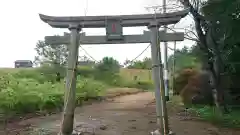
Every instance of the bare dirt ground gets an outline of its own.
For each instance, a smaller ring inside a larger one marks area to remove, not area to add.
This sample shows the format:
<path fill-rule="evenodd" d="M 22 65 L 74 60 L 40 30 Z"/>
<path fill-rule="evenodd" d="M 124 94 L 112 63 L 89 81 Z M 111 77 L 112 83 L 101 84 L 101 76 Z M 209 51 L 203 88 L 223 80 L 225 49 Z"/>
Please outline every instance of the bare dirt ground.
<path fill-rule="evenodd" d="M 95 103 L 81 107 L 76 108 L 75 117 L 75 131 L 86 130 L 94 131 L 96 135 L 146 135 L 150 134 L 150 132 L 156 129 L 155 104 L 146 105 L 154 99 L 154 93 L 150 92 L 145 92 L 136 94 L 117 97 L 109 101 L 104 101 L 99 103 Z M 209 124 L 197 121 L 191 120 L 181 120 L 183 116 L 179 116 L 180 107 L 173 106 L 169 106 L 169 116 L 170 126 L 172 130 L 178 135 L 240 135 L 240 131 L 233 130 L 227 129 L 220 129 L 213 126 Z M 59 126 L 61 121 L 61 114 L 56 114 L 50 116 L 34 118 L 18 122 L 13 123 L 8 125 L 8 129 L 12 129 L 10 135 L 17 135 L 18 133 L 21 135 L 26 135 L 31 132 L 22 130 L 25 129 L 29 129 L 29 127 L 35 131 L 42 132 L 43 133 L 34 135 L 47 135 L 46 132 L 51 132 L 51 135 L 56 135 L 59 130 Z M 2 135 L 7 133 L 0 133 Z M 16 131 L 12 130 L 15 129 Z"/>

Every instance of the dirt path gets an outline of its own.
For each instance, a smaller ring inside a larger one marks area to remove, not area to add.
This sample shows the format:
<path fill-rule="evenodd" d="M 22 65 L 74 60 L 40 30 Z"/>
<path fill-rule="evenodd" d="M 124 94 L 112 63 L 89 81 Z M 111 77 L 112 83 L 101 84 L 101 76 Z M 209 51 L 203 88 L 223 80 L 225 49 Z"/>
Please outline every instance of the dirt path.
<path fill-rule="evenodd" d="M 82 107 L 77 108 L 75 114 L 75 118 L 77 128 L 74 129 L 79 130 L 86 129 L 91 130 L 95 129 L 96 135 L 148 135 L 152 131 L 156 129 L 155 106 L 153 105 L 146 106 L 154 97 L 153 93 L 149 92 L 139 93 L 134 95 L 130 95 L 114 98 L 114 101 L 106 101 L 99 103 L 95 103 Z M 170 128 L 178 135 L 240 135 L 240 131 L 235 131 L 229 130 L 219 129 L 209 124 L 193 121 L 182 121 L 176 113 L 176 109 L 172 108 L 169 111 Z M 59 114 L 49 116 L 30 119 L 13 124 L 15 125 L 22 126 L 31 125 L 35 130 L 42 128 L 47 129 L 54 134 L 59 131 L 59 126 L 61 115 Z M 26 135 L 27 133 L 22 132 L 22 134 Z M 13 125 L 9 125 L 10 129 Z M 42 131 L 46 133 L 46 130 Z M 13 135 L 17 133 L 12 133 Z"/>

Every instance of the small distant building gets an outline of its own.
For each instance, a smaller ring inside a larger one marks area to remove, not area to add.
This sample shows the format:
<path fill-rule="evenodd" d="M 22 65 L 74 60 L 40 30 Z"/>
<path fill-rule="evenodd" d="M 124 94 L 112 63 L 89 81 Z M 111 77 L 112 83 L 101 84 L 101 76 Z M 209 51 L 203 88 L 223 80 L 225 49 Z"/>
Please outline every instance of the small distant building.
<path fill-rule="evenodd" d="M 13 63 L 15 64 L 15 68 L 32 68 L 33 66 L 33 62 L 30 60 L 17 60 Z"/>

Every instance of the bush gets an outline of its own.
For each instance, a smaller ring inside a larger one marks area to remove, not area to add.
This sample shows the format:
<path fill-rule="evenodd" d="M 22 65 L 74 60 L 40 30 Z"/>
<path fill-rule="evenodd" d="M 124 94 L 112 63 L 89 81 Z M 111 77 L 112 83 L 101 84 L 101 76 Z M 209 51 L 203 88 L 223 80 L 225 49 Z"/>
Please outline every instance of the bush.
<path fill-rule="evenodd" d="M 210 76 L 208 72 L 202 71 L 198 71 L 194 69 L 184 69 L 178 76 L 176 80 L 175 87 L 176 85 L 175 89 L 174 94 L 180 94 L 180 95 L 182 98 L 184 104 L 187 105 L 196 104 L 213 105 L 214 98 L 213 100 L 213 98 L 211 85 L 209 84 L 210 78 Z"/>
<path fill-rule="evenodd" d="M 84 77 L 88 77 L 89 78 L 90 77 L 94 77 L 95 71 L 95 69 L 90 67 L 84 66 L 86 67 L 81 67 L 83 66 L 79 67 L 78 66 L 77 74 Z"/>
<path fill-rule="evenodd" d="M 103 96 L 107 87 L 106 85 L 101 82 L 90 79 L 82 79 L 78 81 L 79 83 L 77 85 L 77 94 L 83 94 L 85 99 L 93 98 Z"/>
<path fill-rule="evenodd" d="M 179 95 L 181 91 L 188 83 L 190 77 L 195 76 L 198 72 L 197 70 L 193 69 L 185 69 L 181 71 L 180 71 L 176 77 L 175 80 L 174 89 L 173 87 L 174 92 L 173 90 L 174 95 Z"/>
<path fill-rule="evenodd" d="M 111 86 L 123 86 L 122 79 L 120 75 L 119 76 L 120 67 L 118 61 L 117 61 L 111 57 L 104 57 L 94 68 L 85 66 L 86 67 L 82 67 L 82 66 L 78 68 L 78 75 L 83 76 L 88 78 L 92 78 L 95 80 L 97 80 L 105 83 Z"/>
<path fill-rule="evenodd" d="M 21 114 L 39 111 L 59 110 L 62 109 L 64 100 L 64 83 L 55 83 L 45 82 L 41 84 L 34 79 L 24 78 L 18 79 L 20 78 L 14 78 L 14 75 L 8 74 L 6 75 L 2 75 L 0 81 L 1 85 L 0 94 L 0 105 L 1 111 L 9 114 L 10 112 L 14 114 Z M 81 104 L 82 100 L 85 100 L 92 97 L 96 97 L 101 96 L 106 88 L 105 84 L 91 79 L 80 78 L 78 80 L 76 94 L 77 103 Z"/>
<path fill-rule="evenodd" d="M 111 57 L 105 57 L 99 62 L 101 63 L 98 63 L 95 67 L 95 69 L 101 72 L 117 73 L 119 73 L 120 69 L 120 65 L 119 62 Z"/>

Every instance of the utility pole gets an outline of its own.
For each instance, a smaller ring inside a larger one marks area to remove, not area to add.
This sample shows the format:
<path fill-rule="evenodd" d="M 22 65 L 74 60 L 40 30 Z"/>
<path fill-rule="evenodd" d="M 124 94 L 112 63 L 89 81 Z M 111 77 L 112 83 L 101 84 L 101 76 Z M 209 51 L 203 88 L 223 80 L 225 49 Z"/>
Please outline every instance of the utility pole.
<path fill-rule="evenodd" d="M 168 61 L 167 63 L 168 59 L 168 42 L 166 41 L 164 41 L 164 72 L 165 88 L 165 93 L 166 101 L 169 101 L 169 84 L 168 69 Z M 166 8 L 166 0 L 163 0 L 163 12 L 164 14 L 167 13 Z M 164 32 L 167 32 L 167 25 L 164 25 Z"/>
<path fill-rule="evenodd" d="M 176 63 L 175 57 L 176 45 L 176 41 L 174 41 L 173 55 L 173 59 L 172 72 L 172 87 L 173 91 L 175 91 L 174 86 L 175 88 L 175 61 Z"/>
<path fill-rule="evenodd" d="M 152 61 L 153 67 L 157 68 L 155 69 L 153 69 L 153 80 L 160 80 L 154 83 L 156 88 L 155 91 L 155 95 L 161 94 L 160 95 L 160 99 L 156 97 L 156 106 L 162 107 L 160 108 L 156 108 L 157 110 L 157 117 L 160 117 L 161 115 L 161 119 L 157 121 L 159 122 L 157 123 L 161 123 L 160 128 L 160 133 L 163 135 L 169 135 L 169 133 L 172 134 L 172 132 L 170 133 L 169 129 L 168 118 L 168 114 L 166 104 L 166 89 L 164 77 L 163 67 L 161 54 L 160 39 L 159 41 L 160 36 L 158 32 L 155 32 L 156 31 L 158 31 L 159 27 L 159 25 L 155 24 L 156 25 L 154 28 L 150 28 L 151 31 L 153 35 L 151 35 L 152 42 L 151 40 L 152 45 L 152 49 L 151 47 L 152 53 Z M 156 16 L 159 6 L 154 6 L 150 7 L 147 7 L 153 9 L 155 17 L 155 22 L 156 20 Z M 155 52 L 154 54 L 153 50 L 156 50 L 156 56 L 154 56 Z M 159 109 L 161 109 L 161 113 L 158 113 Z M 154 57 L 157 57 L 155 60 Z M 158 72 L 156 71 L 154 70 L 158 70 Z M 152 39 L 154 37 L 156 38 Z M 152 23 L 151 25 L 153 25 Z M 155 31 L 153 30 L 155 29 Z M 157 47 L 154 47 L 155 46 Z"/>
<path fill-rule="evenodd" d="M 168 56 L 167 57 L 168 46 L 167 41 L 164 41 L 164 53 L 165 57 L 164 61 L 164 65 L 165 71 L 164 69 L 164 74 L 163 74 L 163 70 L 161 70 L 162 74 L 159 75 L 163 75 L 165 78 L 163 79 L 165 80 L 161 79 L 162 87 L 163 90 L 162 91 L 163 109 L 164 125 L 164 135 L 169 135 L 174 133 L 171 130 L 170 132 L 169 125 L 168 112 L 167 110 L 166 101 L 169 101 L 169 87 L 168 70 L 168 62 L 167 64 Z M 167 13 L 166 8 L 166 0 L 163 0 L 163 14 L 166 14 Z M 159 59 L 162 64 L 161 57 L 161 49 L 159 46 Z M 165 23 L 164 28 L 164 32 L 167 32 L 167 26 Z"/>

